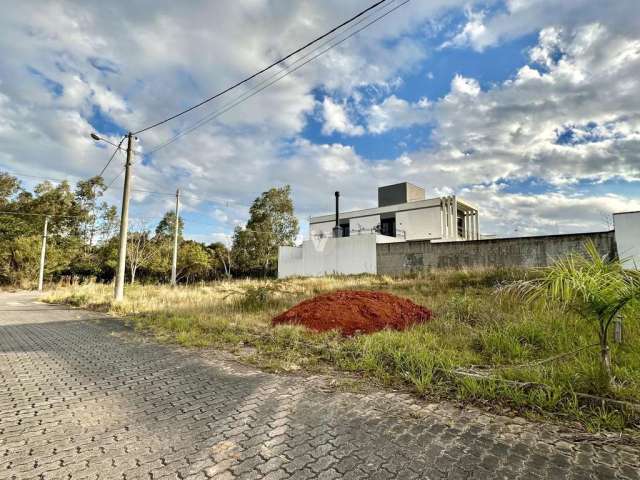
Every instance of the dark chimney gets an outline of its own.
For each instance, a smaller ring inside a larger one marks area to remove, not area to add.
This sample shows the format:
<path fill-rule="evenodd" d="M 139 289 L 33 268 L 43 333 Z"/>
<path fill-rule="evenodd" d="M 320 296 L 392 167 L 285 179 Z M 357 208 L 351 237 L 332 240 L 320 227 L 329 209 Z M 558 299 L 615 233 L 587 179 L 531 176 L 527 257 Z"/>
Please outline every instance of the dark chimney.
<path fill-rule="evenodd" d="M 335 225 L 333 230 L 334 236 L 335 237 L 337 238 L 342 236 L 342 229 L 339 224 L 339 202 L 340 192 L 336 190 L 335 195 Z"/>

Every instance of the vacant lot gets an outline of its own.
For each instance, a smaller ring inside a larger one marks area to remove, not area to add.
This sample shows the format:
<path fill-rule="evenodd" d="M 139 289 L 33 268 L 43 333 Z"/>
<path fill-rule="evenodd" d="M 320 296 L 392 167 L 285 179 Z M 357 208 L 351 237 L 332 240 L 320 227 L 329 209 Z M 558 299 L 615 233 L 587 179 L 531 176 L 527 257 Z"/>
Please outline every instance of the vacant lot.
<path fill-rule="evenodd" d="M 387 277 L 365 276 L 277 281 L 232 281 L 212 285 L 172 288 L 163 286 L 132 286 L 127 289 L 125 302 L 112 303 L 112 286 L 95 284 L 55 289 L 46 299 L 122 315 L 141 329 L 152 332 L 157 338 L 190 346 L 213 346 L 233 351 L 246 360 L 270 369 L 290 371 L 336 369 L 353 372 L 388 385 L 407 385 L 420 395 L 451 397 L 517 409 L 528 415 L 545 415 L 552 413 L 566 420 L 583 422 L 589 429 L 638 427 L 638 416 L 625 408 L 588 406 L 576 393 L 585 393 L 640 403 L 640 328 L 635 318 L 628 318 L 624 325 L 624 343 L 613 345 L 615 386 L 609 386 L 599 370 L 596 326 L 571 312 L 531 305 L 495 290 L 500 283 L 528 275 L 523 271 L 441 272 L 416 278 L 395 279 Z M 410 299 L 433 310 L 434 320 L 402 332 L 388 331 L 346 338 L 333 333 L 318 334 L 294 327 L 269 325 L 271 318 L 300 301 L 320 293 L 337 289 L 369 289 L 387 291 Z"/>

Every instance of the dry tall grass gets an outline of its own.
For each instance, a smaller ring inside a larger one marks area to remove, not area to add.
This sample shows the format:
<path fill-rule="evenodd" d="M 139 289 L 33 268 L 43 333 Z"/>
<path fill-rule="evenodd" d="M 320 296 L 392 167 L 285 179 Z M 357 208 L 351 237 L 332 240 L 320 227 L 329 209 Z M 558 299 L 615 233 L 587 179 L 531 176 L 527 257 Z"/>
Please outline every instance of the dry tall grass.
<path fill-rule="evenodd" d="M 634 321 L 625 325 L 625 343 L 613 347 L 617 386 L 613 389 L 603 379 L 598 364 L 597 350 L 587 349 L 553 362 L 537 362 L 597 342 L 593 330 L 584 328 L 582 318 L 546 307 L 527 304 L 515 298 L 497 293 L 495 287 L 501 282 L 523 277 L 527 272 L 498 270 L 492 271 L 440 272 L 413 278 L 397 278 L 364 275 L 283 280 L 239 280 L 200 286 L 179 287 L 135 285 L 127 287 L 124 302 L 112 302 L 112 285 L 91 284 L 55 289 L 46 298 L 52 302 L 62 302 L 124 316 L 140 328 L 153 332 L 158 338 L 191 346 L 214 346 L 231 350 L 264 367 L 288 370 L 301 368 L 315 370 L 329 367 L 362 373 L 385 383 L 407 383 L 419 394 L 442 395 L 505 402 L 518 408 L 559 412 L 584 421 L 594 428 L 620 428 L 634 424 L 638 419 L 627 412 L 596 411 L 580 408 L 573 392 L 583 392 L 640 402 L 640 328 Z M 431 322 L 400 332 L 384 332 L 344 339 L 335 333 L 316 334 L 297 327 L 270 327 L 271 318 L 300 301 L 315 295 L 338 289 L 368 289 L 383 290 L 408 298 L 433 310 L 436 316 Z M 501 378 L 548 385 L 544 388 L 518 389 L 493 382 L 459 378 L 446 372 L 479 365 L 493 368 L 492 374 Z"/>

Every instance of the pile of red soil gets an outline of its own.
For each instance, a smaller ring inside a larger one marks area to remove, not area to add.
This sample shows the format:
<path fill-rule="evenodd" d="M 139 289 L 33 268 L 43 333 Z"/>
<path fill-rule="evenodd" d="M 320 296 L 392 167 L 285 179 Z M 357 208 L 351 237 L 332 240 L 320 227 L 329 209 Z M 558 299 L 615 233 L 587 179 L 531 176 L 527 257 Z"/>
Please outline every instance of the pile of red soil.
<path fill-rule="evenodd" d="M 370 333 L 386 328 L 398 330 L 402 330 L 411 325 L 428 321 L 433 316 L 431 311 L 408 300 L 387 293 L 367 291 L 337 291 L 312 298 L 302 302 L 271 320 L 273 325 L 286 324 L 300 325 L 316 331 L 325 331 L 337 329 L 344 335 L 352 335 L 356 333 Z"/>

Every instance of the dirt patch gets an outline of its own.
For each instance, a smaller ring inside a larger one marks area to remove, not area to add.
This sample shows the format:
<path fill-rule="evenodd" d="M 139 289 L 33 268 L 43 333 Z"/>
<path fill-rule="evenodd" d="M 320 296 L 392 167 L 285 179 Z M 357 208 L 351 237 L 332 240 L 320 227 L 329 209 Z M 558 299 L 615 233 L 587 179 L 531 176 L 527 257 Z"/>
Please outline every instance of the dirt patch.
<path fill-rule="evenodd" d="M 413 324 L 425 322 L 431 319 L 432 315 L 431 311 L 408 300 L 387 293 L 368 291 L 337 291 L 312 298 L 304 301 L 271 320 L 273 325 L 286 324 L 300 325 L 316 331 L 338 330 L 344 335 L 352 335 L 356 333 L 369 333 L 388 328 L 398 330 L 402 330 Z"/>

